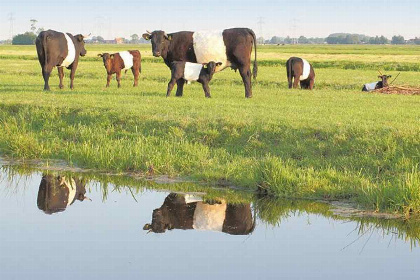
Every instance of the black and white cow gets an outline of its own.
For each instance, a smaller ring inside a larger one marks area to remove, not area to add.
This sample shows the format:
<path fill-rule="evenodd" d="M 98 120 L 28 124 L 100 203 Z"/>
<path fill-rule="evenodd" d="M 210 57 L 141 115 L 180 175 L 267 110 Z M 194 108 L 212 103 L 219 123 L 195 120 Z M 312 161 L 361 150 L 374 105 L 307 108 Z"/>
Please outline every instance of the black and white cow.
<path fill-rule="evenodd" d="M 184 31 L 167 34 L 163 31 L 155 31 L 143 34 L 143 38 L 147 40 L 151 40 L 152 46 L 152 51 L 154 56 L 163 58 L 166 65 L 170 68 L 173 61 L 180 61 L 198 63 L 207 63 L 211 61 L 221 62 L 221 65 L 217 67 L 216 72 L 220 71 L 228 67 L 239 71 L 245 87 L 245 97 L 249 98 L 252 97 L 251 75 L 251 55 L 253 47 L 255 54 L 252 74 L 255 80 L 257 73 L 256 38 L 254 33 L 251 29 L 245 28 L 233 28 L 217 32 L 196 32 Z M 184 80 L 177 81 L 177 89 L 176 96 L 182 96 L 183 92 Z"/>
<path fill-rule="evenodd" d="M 174 86 L 179 80 L 186 81 L 197 81 L 202 84 L 203 89 L 205 93 L 205 97 L 209 98 L 211 97 L 210 93 L 209 82 L 211 81 L 212 77 L 216 70 L 216 68 L 222 64 L 221 62 L 216 62 L 212 61 L 203 64 L 186 62 L 176 61 L 172 62 L 171 69 L 171 79 L 168 84 L 167 93 L 167 97 L 169 96 Z"/>
<path fill-rule="evenodd" d="M 297 88 L 299 83 L 302 89 L 308 89 L 312 90 L 314 86 L 315 78 L 315 73 L 313 68 L 311 64 L 306 60 L 302 58 L 292 57 L 287 60 L 286 65 L 288 84 L 289 88 Z"/>
<path fill-rule="evenodd" d="M 391 75 L 381 75 L 377 77 L 381 79 L 381 81 L 374 82 L 366 84 L 363 86 L 362 91 L 371 91 L 389 86 L 388 83 L 388 79 L 392 77 Z"/>
<path fill-rule="evenodd" d="M 50 90 L 49 83 L 49 78 L 53 68 L 57 65 L 60 82 L 59 87 L 63 88 L 64 67 L 71 70 L 70 77 L 70 89 L 74 88 L 73 82 L 79 59 L 79 56 L 85 56 L 87 52 L 84 46 L 84 36 L 80 34 L 73 36 L 72 34 L 59 32 L 52 30 L 45 31 L 42 31 L 37 37 L 35 42 L 39 61 L 41 65 L 43 78 L 44 78 L 44 90 Z"/>
<path fill-rule="evenodd" d="M 63 176 L 55 176 L 51 174 L 47 175 L 43 175 L 39 188 L 37 200 L 37 205 L 39 209 L 45 211 L 43 212 L 47 214 L 51 214 L 64 211 L 68 206 L 73 204 L 77 200 L 84 201 L 82 200 L 90 199 L 85 196 L 86 192 L 85 184 L 82 179 Z"/>
<path fill-rule="evenodd" d="M 235 235 L 246 235 L 252 233 L 255 227 L 255 221 L 253 218 L 250 204 L 231 204 L 224 201 L 209 203 L 203 202 L 201 198 L 193 195 L 189 195 L 171 193 L 166 198 L 161 207 L 153 211 L 152 220 L 152 224 L 146 224 L 142 229 L 158 233 L 163 233 L 167 230 L 177 229 L 181 229 L 185 230 L 189 229 L 213 231 L 217 231 Z"/>

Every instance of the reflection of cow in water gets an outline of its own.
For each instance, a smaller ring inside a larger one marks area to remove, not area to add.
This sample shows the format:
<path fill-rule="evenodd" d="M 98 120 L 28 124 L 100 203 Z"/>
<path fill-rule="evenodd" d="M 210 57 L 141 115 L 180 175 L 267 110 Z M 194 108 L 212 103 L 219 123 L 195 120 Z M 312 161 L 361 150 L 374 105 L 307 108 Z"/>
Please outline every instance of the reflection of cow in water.
<path fill-rule="evenodd" d="M 220 231 L 234 235 L 245 235 L 250 233 L 254 230 L 255 222 L 253 219 L 250 204 L 230 204 L 223 201 L 212 204 L 201 201 L 203 199 L 187 195 L 171 193 L 166 198 L 162 206 L 153 211 L 152 220 L 152 224 L 146 224 L 143 229 L 158 233 L 162 233 L 167 230 L 178 229 L 188 229 L 205 230 Z"/>
<path fill-rule="evenodd" d="M 55 176 L 50 174 L 48 175 L 43 175 L 39 188 L 37 200 L 37 204 L 39 209 L 44 211 L 47 214 L 52 214 L 58 212 L 64 211 L 66 207 L 74 203 L 75 199 L 82 201 L 88 199 L 85 195 L 86 191 L 85 187 L 85 183 L 81 179 L 69 177 L 61 176 Z"/>

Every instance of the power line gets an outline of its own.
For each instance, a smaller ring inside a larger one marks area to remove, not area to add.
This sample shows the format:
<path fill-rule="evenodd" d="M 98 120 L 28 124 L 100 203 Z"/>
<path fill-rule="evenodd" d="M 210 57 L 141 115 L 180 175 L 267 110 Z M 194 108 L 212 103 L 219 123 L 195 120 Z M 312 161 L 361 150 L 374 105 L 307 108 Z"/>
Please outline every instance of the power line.
<path fill-rule="evenodd" d="M 13 38 L 13 31 L 14 23 L 15 19 L 13 11 L 12 13 L 11 11 L 8 15 L 8 20 L 10 25 L 9 28 L 9 37 L 11 41 Z"/>
<path fill-rule="evenodd" d="M 259 17 L 258 20 L 257 24 L 258 24 L 259 34 L 260 35 L 256 37 L 263 37 L 263 25 L 265 24 L 264 19 L 263 17 Z"/>

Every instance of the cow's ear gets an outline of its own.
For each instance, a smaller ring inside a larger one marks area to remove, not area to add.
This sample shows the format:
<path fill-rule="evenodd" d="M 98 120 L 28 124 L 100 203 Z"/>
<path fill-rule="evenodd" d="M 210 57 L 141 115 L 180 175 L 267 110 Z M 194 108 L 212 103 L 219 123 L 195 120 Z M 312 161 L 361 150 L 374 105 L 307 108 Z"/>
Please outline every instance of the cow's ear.
<path fill-rule="evenodd" d="M 82 42 L 84 37 L 82 36 L 84 35 L 79 34 L 74 37 L 78 40 L 76 41 Z"/>
<path fill-rule="evenodd" d="M 149 224 L 145 224 L 143 228 L 143 230 L 150 230 L 151 229 L 151 225 Z"/>
<path fill-rule="evenodd" d="M 216 66 L 218 66 L 222 65 L 222 62 L 218 62 L 217 61 Z"/>
<path fill-rule="evenodd" d="M 146 40 L 150 40 L 151 38 L 151 34 L 147 33 L 145 33 L 141 36 Z"/>
<path fill-rule="evenodd" d="M 103 54 L 99 53 L 98 55 L 99 57 L 103 57 Z"/>
<path fill-rule="evenodd" d="M 382 78 L 382 76 L 378 76 L 378 78 Z"/>
<path fill-rule="evenodd" d="M 203 68 L 205 68 L 205 70 L 208 66 L 208 64 L 206 62 L 204 65 L 203 63 Z"/>
<path fill-rule="evenodd" d="M 167 38 L 170 42 L 172 39 L 172 35 L 168 35 Z"/>

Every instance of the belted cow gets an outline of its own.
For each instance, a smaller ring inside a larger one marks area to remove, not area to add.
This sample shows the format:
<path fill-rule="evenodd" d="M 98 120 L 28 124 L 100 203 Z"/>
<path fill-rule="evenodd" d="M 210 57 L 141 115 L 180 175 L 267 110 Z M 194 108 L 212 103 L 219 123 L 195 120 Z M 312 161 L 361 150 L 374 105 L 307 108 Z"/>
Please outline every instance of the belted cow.
<path fill-rule="evenodd" d="M 98 56 L 102 57 L 107 74 L 107 82 L 106 87 L 108 87 L 113 74 L 116 73 L 116 79 L 118 83 L 118 87 L 121 87 L 120 80 L 121 82 L 121 70 L 127 72 L 128 69 L 131 69 L 134 76 L 134 82 L 133 86 L 138 86 L 139 73 L 141 73 L 141 53 L 137 50 L 130 50 L 111 54 L 107 53 L 98 54 Z"/>
<path fill-rule="evenodd" d="M 188 81 L 197 81 L 202 84 L 203 89 L 205 93 L 205 97 L 211 98 L 209 85 L 208 85 L 212 78 L 217 66 L 221 66 L 221 62 L 216 62 L 212 61 L 203 64 L 186 62 L 174 61 L 171 66 L 171 79 L 168 84 L 167 93 L 167 97 L 169 96 L 175 84 L 181 79 Z"/>
<path fill-rule="evenodd" d="M 166 198 L 162 206 L 153 211 L 152 220 L 152 224 L 146 224 L 142 229 L 158 233 L 163 233 L 167 230 L 178 229 L 186 230 L 188 229 L 218 231 L 234 235 L 246 235 L 252 233 L 255 227 L 255 221 L 252 216 L 251 208 L 250 204 L 231 204 L 224 201 L 214 201 L 214 203 L 203 202 L 202 198 L 191 195 L 186 195 L 171 193 Z"/>
<path fill-rule="evenodd" d="M 82 200 L 90 199 L 85 196 L 86 192 L 85 185 L 84 181 L 82 179 L 63 176 L 57 176 L 50 174 L 46 175 L 43 175 L 39 188 L 37 200 L 37 204 L 39 209 L 45 211 L 43 212 L 47 214 L 51 214 L 64 211 L 68 206 L 73 204 L 77 200 L 84 201 Z"/>
<path fill-rule="evenodd" d="M 143 38 L 147 40 L 151 40 L 152 46 L 152 52 L 155 57 L 162 57 L 167 66 L 171 67 L 172 62 L 177 61 L 190 62 L 203 64 L 212 61 L 221 62 L 221 65 L 217 67 L 216 72 L 220 71 L 228 67 L 239 71 L 245 87 L 245 97 L 249 98 L 252 97 L 251 75 L 251 53 L 253 47 L 255 54 L 252 74 L 255 80 L 257 73 L 256 38 L 254 33 L 251 29 L 245 28 L 233 28 L 217 32 L 194 32 L 184 31 L 166 34 L 166 32 L 159 30 L 143 34 Z M 185 79 L 180 79 L 177 83 L 177 89 L 176 96 L 182 96 Z"/>
<path fill-rule="evenodd" d="M 362 89 L 362 91 L 371 91 L 389 86 L 388 81 L 388 79 L 392 77 L 391 75 L 381 75 L 377 77 L 381 79 L 381 81 L 365 84 Z"/>
<path fill-rule="evenodd" d="M 287 60 L 286 64 L 286 68 L 289 88 L 297 88 L 299 83 L 302 89 L 308 89 L 312 90 L 314 86 L 315 77 L 315 73 L 313 68 L 311 64 L 306 60 L 301 58 L 296 57 L 292 57 Z"/>
<path fill-rule="evenodd" d="M 73 82 L 78 64 L 79 60 L 79 56 L 85 56 L 87 52 L 84 46 L 84 36 L 80 34 L 73 36 L 72 34 L 59 32 L 52 30 L 45 31 L 42 31 L 37 37 L 35 42 L 39 61 L 41 65 L 43 78 L 44 78 L 44 90 L 50 90 L 49 83 L 49 78 L 53 68 L 57 65 L 60 83 L 59 86 L 61 90 L 63 87 L 64 67 L 71 70 L 70 77 L 70 89 L 74 88 Z"/>

